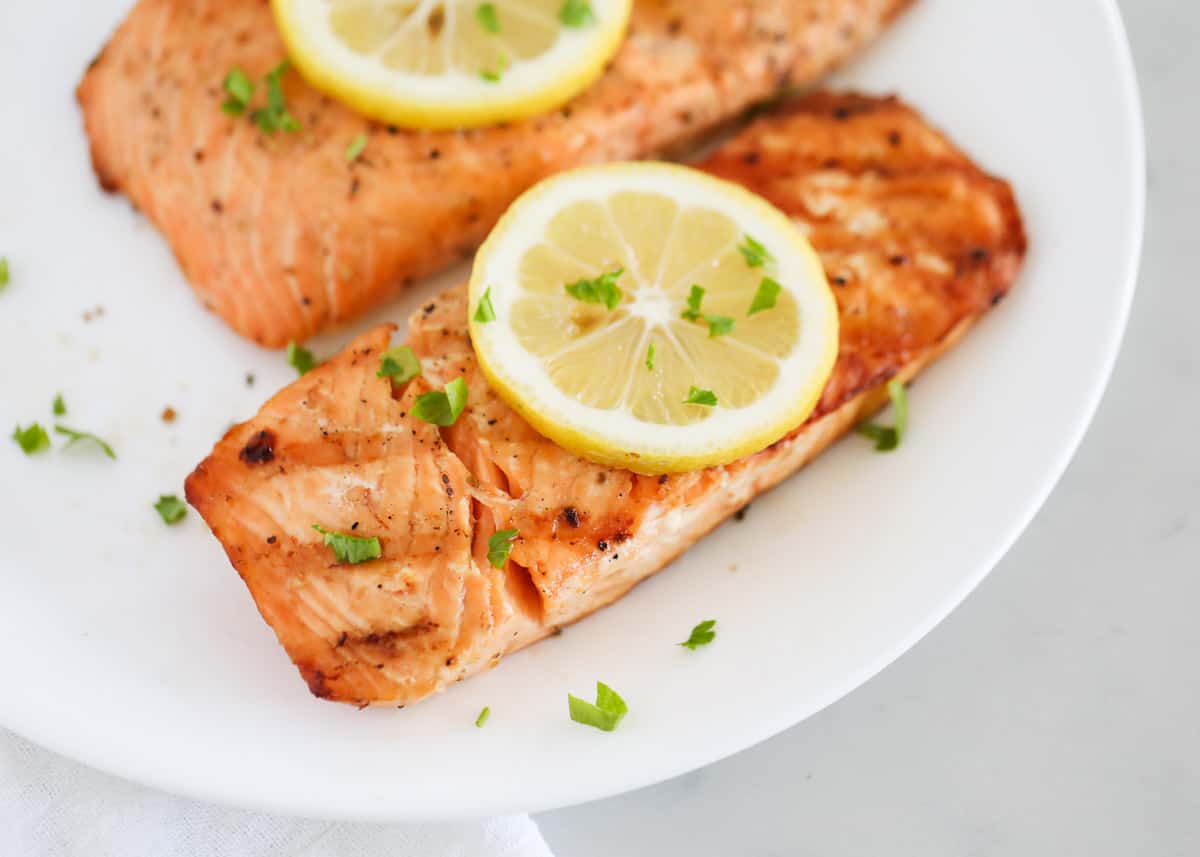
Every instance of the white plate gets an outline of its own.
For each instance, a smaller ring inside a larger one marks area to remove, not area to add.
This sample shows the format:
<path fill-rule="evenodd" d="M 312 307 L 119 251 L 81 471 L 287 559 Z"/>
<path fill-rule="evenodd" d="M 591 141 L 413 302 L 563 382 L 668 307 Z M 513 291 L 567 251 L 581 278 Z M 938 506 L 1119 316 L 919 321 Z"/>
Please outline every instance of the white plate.
<path fill-rule="evenodd" d="M 1075 450 L 1110 373 L 1133 292 L 1143 218 L 1143 141 L 1133 70 L 1115 5 L 1107 0 L 923 0 L 875 50 L 842 78 L 869 91 L 898 91 L 965 146 L 985 167 L 1013 180 L 1027 218 L 1033 253 L 1012 297 L 913 390 L 911 435 L 899 453 L 883 457 L 851 438 L 618 604 L 439 697 L 406 710 L 358 711 L 311 698 L 216 544 L 194 512 L 180 527 L 164 527 L 150 505 L 163 491 L 180 493 L 183 478 L 225 429 L 293 375 L 283 358 L 241 342 L 197 306 L 159 235 L 121 199 L 100 194 L 90 170 L 71 87 L 122 11 L 120 2 L 74 4 L 64 28 L 61 4 L 5 3 L 0 11 L 0 32 L 27 34 L 0 50 L 5 122 L 0 139 L 0 253 L 12 258 L 13 284 L 0 298 L 0 431 L 30 419 L 49 423 L 51 397 L 61 389 L 70 408 L 69 424 L 101 432 L 120 452 L 116 463 L 78 449 L 26 459 L 6 437 L 0 448 L 0 648 L 5 654 L 0 723 L 60 753 L 134 780 L 214 801 L 327 817 L 413 819 L 548 808 L 605 796 L 685 772 L 761 741 L 831 703 L 891 662 L 938 622 L 981 580 L 1037 510 Z M 588 694 L 600 678 L 624 694 L 632 712 L 614 735 L 583 728 L 567 720 L 566 693 Z M 719 619 L 716 645 L 693 654 L 674 646 L 698 619 Z M 402 319 L 432 284 L 377 316 Z M 347 339 L 348 331 L 316 344 L 324 353 Z M 158 419 L 168 403 L 181 414 L 173 426 Z M 493 710 L 485 729 L 472 726 L 483 705 Z M 88 324 L 80 315 L 97 304 L 106 314 Z"/>

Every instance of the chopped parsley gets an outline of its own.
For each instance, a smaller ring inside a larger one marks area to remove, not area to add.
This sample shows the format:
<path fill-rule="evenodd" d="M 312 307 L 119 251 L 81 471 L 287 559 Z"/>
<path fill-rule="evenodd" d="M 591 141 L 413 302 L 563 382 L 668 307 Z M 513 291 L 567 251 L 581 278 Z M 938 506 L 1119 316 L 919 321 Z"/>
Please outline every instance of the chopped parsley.
<path fill-rule="evenodd" d="M 495 67 L 491 69 L 485 69 L 480 72 L 480 76 L 485 80 L 492 82 L 497 82 L 501 79 L 503 72 L 507 70 L 509 63 L 508 59 L 505 55 L 501 54 L 497 59 Z"/>
<path fill-rule="evenodd" d="M 295 341 L 289 341 L 287 348 L 287 362 L 302 376 L 316 367 L 317 363 L 312 352 L 300 346 Z"/>
<path fill-rule="evenodd" d="M 228 73 L 223 83 L 223 87 L 228 96 L 221 109 L 226 113 L 233 116 L 239 116 L 243 114 L 251 99 L 255 89 L 255 85 L 247 75 L 238 67 L 233 67 Z"/>
<path fill-rule="evenodd" d="M 490 295 L 490 287 L 485 290 L 478 303 L 474 315 L 474 321 L 481 323 L 490 322 L 496 320 L 496 316 Z"/>
<path fill-rule="evenodd" d="M 907 429 L 908 415 L 907 396 L 904 384 L 897 379 L 893 379 L 887 384 L 887 389 L 894 413 L 894 425 L 890 427 L 870 422 L 864 422 L 855 429 L 858 433 L 874 441 L 876 451 L 887 452 L 895 450 L 900 444 Z"/>
<path fill-rule="evenodd" d="M 489 2 L 478 4 L 475 10 L 475 18 L 482 28 L 488 32 L 494 34 L 500 34 L 501 28 L 496 4 Z"/>
<path fill-rule="evenodd" d="M 700 319 L 701 315 L 700 309 L 702 300 L 705 293 L 705 289 L 695 284 L 691 286 L 687 300 L 687 308 L 681 314 L 682 318 L 689 321 L 696 321 Z"/>
<path fill-rule="evenodd" d="M 366 132 L 362 132 L 353 139 L 348 146 L 345 152 L 345 158 L 347 162 L 351 163 L 357 160 L 364 150 L 368 141 L 368 136 Z"/>
<path fill-rule="evenodd" d="M 63 416 L 67 414 L 67 409 L 62 394 L 58 393 L 55 397 L 52 404 L 52 411 L 55 416 Z"/>
<path fill-rule="evenodd" d="M 590 280 L 584 279 L 565 285 L 565 291 L 572 297 L 583 302 L 603 304 L 610 310 L 615 309 L 621 302 L 623 298 L 623 291 L 615 284 L 624 272 L 623 267 L 616 270 L 602 274 L 598 277 Z"/>
<path fill-rule="evenodd" d="M 187 512 L 186 504 L 175 495 L 161 495 L 158 501 L 154 504 L 154 508 L 158 512 L 165 524 L 170 525 L 177 523 L 185 517 Z"/>
<path fill-rule="evenodd" d="M 0 256 L 0 292 L 10 283 L 10 271 L 8 258 Z"/>
<path fill-rule="evenodd" d="M 565 0 L 557 13 L 559 20 L 564 26 L 576 28 L 595 23 L 595 15 L 588 0 Z"/>
<path fill-rule="evenodd" d="M 91 433 L 75 430 L 62 425 L 57 424 L 53 427 L 56 433 L 64 435 L 68 437 L 67 445 L 70 446 L 81 441 L 89 441 L 100 447 L 101 450 L 111 459 L 115 460 L 117 456 L 109 444 L 97 436 Z"/>
<path fill-rule="evenodd" d="M 647 352 L 645 363 L 646 369 L 652 371 L 655 367 L 656 346 L 654 342 L 650 342 Z"/>
<path fill-rule="evenodd" d="M 418 419 L 442 427 L 453 425 L 465 407 L 468 395 L 468 388 L 463 378 L 458 377 L 446 385 L 443 391 L 431 391 L 417 396 L 411 412 Z"/>
<path fill-rule="evenodd" d="M 692 630 L 688 640 L 677 644 L 694 651 L 697 647 L 707 645 L 715 639 L 715 630 L 716 620 L 705 620 L 696 625 Z"/>
<path fill-rule="evenodd" d="M 568 693 L 569 714 L 573 721 L 605 731 L 611 732 L 617 727 L 628 711 L 627 705 L 620 695 L 602 682 L 597 682 L 596 702 L 593 704 Z"/>
<path fill-rule="evenodd" d="M 779 283 L 770 277 L 764 276 L 755 294 L 746 316 L 751 316 L 761 311 L 767 310 L 775 307 L 777 299 L 782 287 Z"/>
<path fill-rule="evenodd" d="M 774 258 L 768 250 L 759 242 L 749 235 L 744 235 L 742 243 L 737 248 L 745 260 L 747 265 L 752 268 L 760 268 L 774 262 Z"/>
<path fill-rule="evenodd" d="M 480 712 L 475 722 L 475 726 L 478 728 L 482 728 L 487 721 L 490 714 L 490 707 L 485 706 Z"/>
<path fill-rule="evenodd" d="M 734 329 L 735 321 L 732 317 L 713 315 L 705 315 L 704 320 L 708 325 L 710 338 L 715 338 L 730 333 Z"/>
<path fill-rule="evenodd" d="M 405 345 L 390 349 L 382 354 L 377 377 L 389 377 L 394 384 L 402 384 L 418 376 L 422 373 L 421 363 L 411 347 Z"/>
<path fill-rule="evenodd" d="M 682 402 L 685 404 L 691 404 L 707 406 L 716 406 L 718 401 L 716 395 L 711 391 L 691 386 L 687 398 Z"/>
<path fill-rule="evenodd" d="M 18 424 L 14 430 L 12 437 L 26 455 L 33 455 L 49 448 L 51 444 L 48 434 L 42 426 L 36 422 L 23 429 Z"/>
<path fill-rule="evenodd" d="M 313 524 L 312 528 L 324 536 L 324 545 L 332 549 L 338 563 L 347 564 L 356 564 L 366 561 L 380 558 L 382 554 L 380 540 L 376 537 L 362 537 L 329 531 L 318 524 Z"/>
<path fill-rule="evenodd" d="M 265 79 L 267 90 L 267 106 L 252 112 L 251 117 L 263 133 L 272 134 L 278 131 L 295 132 L 301 130 L 301 125 L 288 110 L 282 87 L 281 78 L 291 65 L 285 58 L 280 64 L 266 74 Z"/>
<path fill-rule="evenodd" d="M 681 312 L 681 318 L 694 322 L 703 320 L 708 326 L 710 338 L 715 338 L 729 333 L 734 329 L 735 321 L 731 317 L 716 315 L 707 315 L 701 312 L 701 306 L 705 293 L 705 289 L 695 284 L 691 286 L 687 300 L 687 308 Z"/>
<path fill-rule="evenodd" d="M 506 529 L 495 532 L 488 540 L 488 552 L 487 557 L 490 564 L 497 569 L 503 569 L 507 561 L 513 545 L 519 533 L 518 529 Z"/>

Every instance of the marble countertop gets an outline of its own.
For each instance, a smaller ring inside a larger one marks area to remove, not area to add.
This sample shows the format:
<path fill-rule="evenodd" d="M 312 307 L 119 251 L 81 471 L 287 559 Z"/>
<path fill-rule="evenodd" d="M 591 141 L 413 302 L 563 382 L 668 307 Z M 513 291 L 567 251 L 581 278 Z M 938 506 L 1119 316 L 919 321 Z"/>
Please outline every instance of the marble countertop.
<path fill-rule="evenodd" d="M 550 844 L 561 857 L 700 855 L 914 855 L 1053 855 L 1189 857 L 1200 853 L 1200 590 L 1200 341 L 1196 332 L 1200 311 L 1200 246 L 1195 217 L 1200 207 L 1200 118 L 1195 90 L 1200 81 L 1200 4 L 1176 0 L 1122 0 L 1144 97 L 1150 158 L 1148 233 L 1139 291 L 1121 358 L 1096 420 L 1068 472 L 1029 530 L 983 585 L 951 617 L 893 666 L 845 699 L 771 741 L 701 771 L 632 794 L 537 817 Z"/>

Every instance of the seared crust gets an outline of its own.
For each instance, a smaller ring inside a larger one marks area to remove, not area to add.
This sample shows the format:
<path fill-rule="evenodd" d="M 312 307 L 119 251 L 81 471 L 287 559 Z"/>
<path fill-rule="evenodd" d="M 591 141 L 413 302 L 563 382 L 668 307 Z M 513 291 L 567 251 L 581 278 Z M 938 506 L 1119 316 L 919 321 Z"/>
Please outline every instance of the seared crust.
<path fill-rule="evenodd" d="M 537 434 L 490 390 L 476 365 L 467 332 L 465 287 L 451 289 L 424 307 L 411 321 L 409 343 L 421 357 L 424 375 L 398 390 L 374 374 L 393 329 L 376 327 L 331 361 L 273 396 L 254 419 L 231 430 L 187 481 L 187 498 L 208 522 L 314 695 L 360 705 L 408 704 L 490 666 L 502 657 L 611 602 L 663 566 L 743 504 L 791 474 L 885 402 L 884 382 L 895 376 L 907 381 L 954 344 L 1012 285 L 1026 244 L 1011 190 L 987 176 L 897 101 L 817 94 L 756 122 L 705 163 L 705 169 L 739 180 L 774 200 L 810 233 L 838 295 L 842 326 L 841 353 L 817 413 L 802 427 L 764 451 L 724 467 L 665 477 L 642 476 L 580 460 Z M 453 427 L 440 430 L 410 417 L 413 396 L 458 376 L 468 381 L 470 404 Z M 310 525 L 380 537 L 384 558 L 355 566 L 338 566 Z M 503 570 L 487 562 L 487 537 L 509 526 L 521 533 Z"/>
<path fill-rule="evenodd" d="M 810 82 L 871 40 L 910 0 L 649 0 L 636 4 L 629 37 L 602 79 L 561 111 L 510 125 L 463 132 L 411 132 L 378 125 L 308 87 L 294 71 L 283 78 L 289 108 L 304 126 L 301 133 L 264 136 L 247 117 L 235 119 L 221 112 L 223 77 L 236 65 L 257 81 L 285 56 L 267 4 L 258 0 L 139 0 L 76 90 L 100 185 L 123 193 L 160 228 L 201 300 L 239 333 L 265 346 L 281 346 L 358 315 L 389 298 L 419 277 L 443 268 L 474 249 L 515 196 L 551 173 L 584 163 L 638 158 L 677 148 L 737 116 L 751 104 L 786 86 Z M 361 158 L 346 163 L 347 144 L 364 131 L 369 139 Z"/>
<path fill-rule="evenodd" d="M 979 315 L 1006 296 L 1025 257 L 1027 242 L 1016 200 L 1008 183 L 985 174 L 946 138 L 898 99 L 826 92 L 787 102 L 725 145 L 701 165 L 706 170 L 752 189 L 801 222 L 819 253 L 837 298 L 841 323 L 838 367 L 813 418 L 833 412 L 857 393 L 887 381 L 918 353 L 935 345 L 965 317 Z"/>

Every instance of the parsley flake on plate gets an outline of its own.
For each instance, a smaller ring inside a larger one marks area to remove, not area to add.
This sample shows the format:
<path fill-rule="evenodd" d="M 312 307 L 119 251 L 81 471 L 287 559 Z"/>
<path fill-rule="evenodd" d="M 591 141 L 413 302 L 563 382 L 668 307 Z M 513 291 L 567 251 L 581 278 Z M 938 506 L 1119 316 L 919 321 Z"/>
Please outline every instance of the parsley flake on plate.
<path fill-rule="evenodd" d="M 907 429 L 908 415 L 907 395 L 904 384 L 897 379 L 893 379 L 887 384 L 887 389 L 894 413 L 894 425 L 889 427 L 870 422 L 865 422 L 856 427 L 856 432 L 874 441 L 876 451 L 887 452 L 895 450 L 900 444 Z"/>
<path fill-rule="evenodd" d="M 63 397 L 61 393 L 57 393 L 52 403 L 52 411 L 55 416 L 62 416 L 66 415 L 67 411 Z"/>
<path fill-rule="evenodd" d="M 603 304 L 610 310 L 615 309 L 621 302 L 623 298 L 623 291 L 615 284 L 624 271 L 623 267 L 616 270 L 602 274 L 597 278 L 589 280 L 583 279 L 564 286 L 566 292 L 572 297 L 583 302 Z"/>
<path fill-rule="evenodd" d="M 478 728 L 482 728 L 488 720 L 490 713 L 490 706 L 485 706 L 480 712 L 475 722 L 475 726 Z"/>
<path fill-rule="evenodd" d="M 490 564 L 497 569 L 503 569 L 508 559 L 514 542 L 519 534 L 518 529 L 506 529 L 495 532 L 488 540 L 488 552 L 487 556 Z"/>
<path fill-rule="evenodd" d="M 99 437 L 92 433 L 75 430 L 59 424 L 53 426 L 56 433 L 64 435 L 68 437 L 68 447 L 78 442 L 87 441 L 96 445 L 111 459 L 116 459 L 117 457 L 111 446 Z"/>
<path fill-rule="evenodd" d="M 780 284 L 770 277 L 764 277 L 757 289 L 746 316 L 751 316 L 759 312 L 774 308 L 779 294 L 782 288 Z"/>
<path fill-rule="evenodd" d="M 158 512 L 165 524 L 170 525 L 177 523 L 187 515 L 187 505 L 175 495 L 161 495 L 153 508 Z"/>
<path fill-rule="evenodd" d="M 406 345 L 402 345 L 390 349 L 381 355 L 380 366 L 376 377 L 389 377 L 394 384 L 402 384 L 422 374 L 422 367 L 419 359 L 412 348 Z"/>
<path fill-rule="evenodd" d="M 431 424 L 444 427 L 454 424 L 467 404 L 468 388 L 463 378 L 459 377 L 445 385 L 444 391 L 432 391 L 418 395 L 412 408 L 412 415 L 416 418 Z"/>
<path fill-rule="evenodd" d="M 317 363 L 312 352 L 304 348 L 293 341 L 289 341 L 287 348 L 287 362 L 302 376 L 316 367 Z"/>
<path fill-rule="evenodd" d="M 749 235 L 743 235 L 743 242 L 737 248 L 745 260 L 747 265 L 752 268 L 761 268 L 776 261 L 770 252 L 759 242 Z"/>
<path fill-rule="evenodd" d="M 0 256 L 0 292 L 10 283 L 10 274 L 9 261 L 7 257 Z"/>
<path fill-rule="evenodd" d="M 48 434 L 42 426 L 36 422 L 23 429 L 19 424 L 15 427 L 12 437 L 26 455 L 33 455 L 49 448 L 51 444 Z"/>
<path fill-rule="evenodd" d="M 688 393 L 687 398 L 682 402 L 685 404 L 691 404 L 707 406 L 716 406 L 718 402 L 716 395 L 711 391 L 691 386 Z"/>
<path fill-rule="evenodd" d="M 687 648 L 694 651 L 698 647 L 706 645 L 712 642 L 715 638 L 715 630 L 716 620 L 706 620 L 699 623 L 692 629 L 688 640 L 678 643 L 679 646 Z"/>
<path fill-rule="evenodd" d="M 484 292 L 477 305 L 474 315 L 474 321 L 481 323 L 491 322 L 497 319 L 491 299 L 489 286 Z"/>
<path fill-rule="evenodd" d="M 588 0 L 565 0 L 558 12 L 559 22 L 568 27 L 578 28 L 595 23 L 595 14 Z"/>
<path fill-rule="evenodd" d="M 347 564 L 356 564 L 367 561 L 380 558 L 382 554 L 380 540 L 376 537 L 363 537 L 330 531 L 317 524 L 313 524 L 312 528 L 324 536 L 324 545 L 332 549 L 338 563 Z"/>
<path fill-rule="evenodd" d="M 628 711 L 627 705 L 620 695 L 602 682 L 597 682 L 596 702 L 593 704 L 568 693 L 568 698 L 570 718 L 575 722 L 594 727 L 603 731 L 611 732 L 617 727 Z"/>

